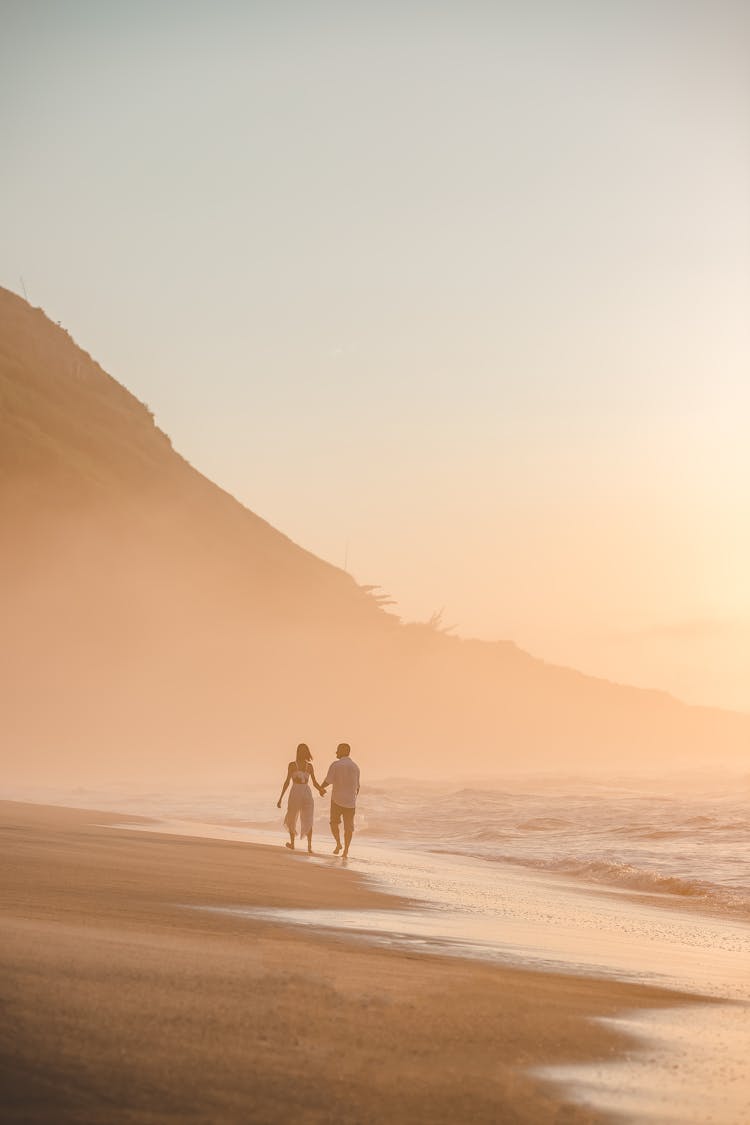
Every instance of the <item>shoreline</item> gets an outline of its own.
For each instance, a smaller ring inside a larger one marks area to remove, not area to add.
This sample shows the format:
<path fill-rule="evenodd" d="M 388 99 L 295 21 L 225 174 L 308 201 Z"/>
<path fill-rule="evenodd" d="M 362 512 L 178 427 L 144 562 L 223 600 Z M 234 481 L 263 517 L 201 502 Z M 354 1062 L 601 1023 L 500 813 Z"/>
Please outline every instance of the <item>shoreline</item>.
<path fill-rule="evenodd" d="M 496 779 L 489 795 L 479 795 L 479 810 L 467 806 L 466 790 L 455 790 L 459 783 L 416 789 L 416 807 L 410 794 L 376 787 L 364 794 L 355 850 L 363 845 L 459 857 L 491 866 L 496 864 L 571 882 L 629 901 L 723 919 L 750 922 L 750 890 L 740 844 L 747 826 L 741 784 L 730 785 L 726 776 L 715 781 L 714 799 L 686 784 L 677 794 L 672 791 L 665 807 L 665 782 L 643 777 L 611 778 L 608 787 L 588 776 L 573 784 L 562 775 L 558 790 L 531 776 L 519 788 L 518 779 Z M 213 788 L 199 791 L 189 786 L 176 792 L 119 785 L 105 791 L 32 787 L 2 796 L 37 803 L 110 810 L 148 817 L 171 828 L 181 821 L 189 834 L 216 835 L 219 828 L 240 839 L 277 843 L 278 820 L 269 818 L 269 809 L 276 804 L 277 787 L 242 785 L 234 792 Z M 465 829 L 444 839 L 431 792 L 440 792 L 440 801 L 458 802 L 457 817 Z M 325 809 L 318 807 L 316 841 L 329 840 Z M 474 829 L 497 814 L 499 821 L 475 846 Z"/>
<path fill-rule="evenodd" d="M 287 909 L 403 909 L 410 901 L 372 888 L 350 870 L 299 862 L 280 848 L 113 828 L 114 823 L 145 826 L 148 820 L 107 812 L 1 802 L 0 827 L 6 843 L 2 891 L 5 1020 L 0 1058 L 9 1121 L 149 1121 L 175 1114 L 191 1120 L 275 1122 L 294 1113 L 311 1122 L 345 1116 L 354 1121 L 538 1121 L 598 1122 L 608 1115 L 573 1102 L 559 1084 L 531 1074 L 540 1067 L 610 1060 L 634 1045 L 630 1036 L 593 1019 L 696 1003 L 696 997 L 652 987 L 355 944 L 345 937 L 184 908 L 228 904 Z"/>
<path fill-rule="evenodd" d="M 745 905 L 719 905 L 703 896 L 643 889 L 591 879 L 577 873 L 511 858 L 498 859 L 478 853 L 435 847 L 357 833 L 351 860 L 356 861 L 363 849 L 393 851 L 399 854 L 420 854 L 487 866 L 487 870 L 514 870 L 530 879 L 544 878 L 578 887 L 583 892 L 638 906 L 653 907 L 719 921 L 750 923 L 750 913 Z M 277 836 L 282 838 L 285 828 L 276 830 L 253 822 L 213 819 L 167 816 L 144 816 L 143 831 L 203 838 L 225 839 L 250 843 L 273 849 L 277 848 Z M 327 849 L 315 848 L 314 859 L 327 861 L 330 857 Z M 124 824 L 130 814 L 123 813 L 119 822 Z M 296 852 L 301 855 L 301 845 Z"/>
<path fill-rule="evenodd" d="M 750 979 L 741 987 L 736 956 L 727 955 L 727 946 L 742 946 L 750 958 L 750 929 L 744 916 L 692 908 L 679 897 L 611 887 L 509 861 L 487 863 L 483 857 L 443 851 L 424 851 L 392 841 L 357 840 L 346 868 L 388 896 L 387 909 L 359 907 L 328 909 L 319 903 L 298 909 L 279 906 L 247 909 L 223 904 L 221 912 L 281 924 L 383 940 L 390 936 L 403 947 L 428 948 L 443 955 L 473 957 L 526 968 L 654 985 L 699 997 L 750 1002 Z M 255 844 L 275 852 L 280 839 L 266 830 L 210 822 L 168 818 L 128 827 L 132 831 Z M 319 849 L 308 863 L 342 869 L 341 860 Z M 574 916 L 575 934 L 568 925 Z"/>

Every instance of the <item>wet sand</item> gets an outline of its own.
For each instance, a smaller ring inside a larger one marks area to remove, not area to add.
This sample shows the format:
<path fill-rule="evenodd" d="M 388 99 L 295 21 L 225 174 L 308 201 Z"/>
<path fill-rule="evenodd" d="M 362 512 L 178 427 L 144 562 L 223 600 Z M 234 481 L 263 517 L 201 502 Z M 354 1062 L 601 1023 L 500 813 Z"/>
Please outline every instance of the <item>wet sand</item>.
<path fill-rule="evenodd" d="M 0 1023 L 0 1081 L 4 1122 L 289 1122 L 582 1122 L 605 1121 L 599 1112 L 566 1103 L 564 1089 L 531 1075 L 531 1068 L 614 1058 L 632 1044 L 618 1027 L 593 1022 L 591 1018 L 680 1004 L 680 995 L 643 986 L 526 970 L 353 943 L 344 938 L 191 907 L 219 906 L 342 909 L 397 909 L 406 903 L 376 890 L 345 868 L 313 864 L 284 850 L 230 841 L 127 831 L 122 815 L 0 801 L 3 858 L 0 882 L 0 986 L 4 1019 Z"/>

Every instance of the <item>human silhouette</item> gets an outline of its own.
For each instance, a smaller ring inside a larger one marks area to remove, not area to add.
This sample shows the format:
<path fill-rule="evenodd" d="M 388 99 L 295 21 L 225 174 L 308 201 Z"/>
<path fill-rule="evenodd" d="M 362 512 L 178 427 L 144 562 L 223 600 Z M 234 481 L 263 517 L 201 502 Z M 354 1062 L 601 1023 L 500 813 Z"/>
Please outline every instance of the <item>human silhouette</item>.
<path fill-rule="evenodd" d="M 310 780 L 323 797 L 324 791 L 316 780 L 312 763 L 312 755 L 306 743 L 300 743 L 297 748 L 295 760 L 288 763 L 287 775 L 277 805 L 280 809 L 286 789 L 291 786 L 284 823 L 289 831 L 290 840 L 285 846 L 294 851 L 297 823 L 299 819 L 299 834 L 308 838 L 308 853 L 312 854 L 312 835 L 314 816 L 314 800 L 309 784 Z"/>
<path fill-rule="evenodd" d="M 321 795 L 325 795 L 327 786 L 332 785 L 330 824 L 332 834 L 336 844 L 333 854 L 337 855 L 342 852 L 340 832 L 340 824 L 343 818 L 344 830 L 344 845 L 342 858 L 347 859 L 353 833 L 356 802 L 360 787 L 360 769 L 350 757 L 350 744 L 341 742 L 336 749 L 336 760 L 332 763 L 320 788 Z"/>

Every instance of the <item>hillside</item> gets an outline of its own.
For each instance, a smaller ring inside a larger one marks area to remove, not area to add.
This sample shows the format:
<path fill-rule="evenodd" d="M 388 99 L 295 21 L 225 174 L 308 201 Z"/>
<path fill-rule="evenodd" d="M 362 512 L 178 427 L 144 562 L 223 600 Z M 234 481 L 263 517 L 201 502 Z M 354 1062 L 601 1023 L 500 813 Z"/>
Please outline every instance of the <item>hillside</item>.
<path fill-rule="evenodd" d="M 176 452 L 147 409 L 43 314 L 9 291 L 0 289 L 0 671 L 4 736 L 14 778 L 70 780 L 142 777 L 248 777 L 279 759 L 302 737 L 325 753 L 342 737 L 350 738 L 370 773 L 493 772 L 509 768 L 681 762 L 741 755 L 750 745 L 750 717 L 684 705 L 664 694 L 619 686 L 533 659 L 508 641 L 491 644 L 445 636 L 427 626 L 403 625 L 347 574 L 306 552 L 196 471 Z"/>

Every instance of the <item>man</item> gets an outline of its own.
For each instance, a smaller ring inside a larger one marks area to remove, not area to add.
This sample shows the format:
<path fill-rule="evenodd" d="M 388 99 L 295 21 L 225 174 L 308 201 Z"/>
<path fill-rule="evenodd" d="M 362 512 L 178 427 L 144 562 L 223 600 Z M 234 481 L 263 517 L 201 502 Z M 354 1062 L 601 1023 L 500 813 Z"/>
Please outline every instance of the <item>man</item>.
<path fill-rule="evenodd" d="M 330 820 L 330 826 L 336 845 L 333 854 L 338 855 L 342 850 L 339 825 L 342 819 L 344 824 L 344 848 L 342 858 L 347 858 L 353 833 L 356 801 L 360 786 L 360 768 L 351 760 L 349 743 L 340 743 L 336 751 L 336 761 L 332 763 L 321 786 L 320 793 L 324 795 L 328 785 L 332 785 Z"/>

